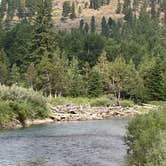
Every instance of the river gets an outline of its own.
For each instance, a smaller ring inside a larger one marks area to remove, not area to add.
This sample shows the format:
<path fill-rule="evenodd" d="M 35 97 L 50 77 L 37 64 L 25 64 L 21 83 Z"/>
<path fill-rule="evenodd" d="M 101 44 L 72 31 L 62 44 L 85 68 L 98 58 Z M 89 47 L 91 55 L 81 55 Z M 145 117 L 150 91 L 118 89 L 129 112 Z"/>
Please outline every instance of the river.
<path fill-rule="evenodd" d="M 126 158 L 126 147 L 124 144 L 123 136 L 125 135 L 125 127 L 127 124 L 126 120 L 111 119 L 113 120 L 90 121 L 78 122 L 58 123 L 35 126 L 28 128 L 19 129 L 3 131 L 0 132 L 0 166 L 125 166 Z"/>

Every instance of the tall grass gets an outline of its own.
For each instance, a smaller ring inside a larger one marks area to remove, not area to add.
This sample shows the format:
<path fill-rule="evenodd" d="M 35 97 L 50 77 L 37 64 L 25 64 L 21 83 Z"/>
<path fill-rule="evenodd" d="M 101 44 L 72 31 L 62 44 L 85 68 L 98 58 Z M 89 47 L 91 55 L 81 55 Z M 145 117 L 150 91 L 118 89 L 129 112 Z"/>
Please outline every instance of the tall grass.
<path fill-rule="evenodd" d="M 52 97 L 49 100 L 49 101 L 51 104 L 56 105 L 72 104 L 81 105 L 86 105 L 88 104 L 93 107 L 104 106 L 115 106 L 117 103 L 116 99 L 112 96 L 108 95 L 104 95 L 106 96 L 102 96 L 97 98 L 79 97 L 75 98 L 71 97 L 54 97 L 56 98 Z M 130 107 L 134 105 L 134 102 L 131 100 L 122 100 L 121 102 L 120 100 L 120 105 L 124 107 Z"/>

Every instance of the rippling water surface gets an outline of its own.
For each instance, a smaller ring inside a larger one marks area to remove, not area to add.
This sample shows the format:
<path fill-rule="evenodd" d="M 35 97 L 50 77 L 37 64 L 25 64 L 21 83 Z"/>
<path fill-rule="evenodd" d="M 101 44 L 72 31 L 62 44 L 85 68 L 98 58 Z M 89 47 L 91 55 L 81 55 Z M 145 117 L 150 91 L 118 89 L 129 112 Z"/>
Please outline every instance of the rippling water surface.
<path fill-rule="evenodd" d="M 93 121 L 79 122 L 74 122 L 55 124 L 51 124 L 39 126 L 34 126 L 30 128 L 14 130 L 0 132 L 0 166 L 125 166 L 126 154 L 126 148 L 124 144 L 123 137 L 125 134 L 125 127 L 127 124 L 127 120 L 119 120 L 116 119 L 112 120 Z"/>

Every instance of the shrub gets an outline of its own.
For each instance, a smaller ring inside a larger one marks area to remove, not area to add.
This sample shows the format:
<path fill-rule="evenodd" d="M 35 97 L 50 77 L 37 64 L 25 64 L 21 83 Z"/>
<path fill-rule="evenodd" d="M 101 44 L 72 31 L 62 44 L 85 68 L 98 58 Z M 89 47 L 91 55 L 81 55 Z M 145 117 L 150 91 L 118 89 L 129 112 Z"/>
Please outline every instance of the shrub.
<path fill-rule="evenodd" d="M 153 166 L 155 165 L 160 166 L 164 166 L 166 163 L 166 134 L 166 114 L 165 110 L 161 110 L 163 111 L 155 112 L 151 113 L 134 118 L 129 124 L 128 129 L 128 133 L 126 139 L 126 143 L 128 146 L 132 161 L 135 166 Z"/>
<path fill-rule="evenodd" d="M 32 89 L 27 89 L 20 87 L 14 85 L 10 87 L 2 85 L 0 85 L 0 126 L 2 127 L 11 122 L 15 119 L 19 120 L 23 125 L 26 119 L 44 118 L 49 116 L 49 112 L 47 108 L 47 101 L 45 97 L 40 93 L 35 91 Z"/>
<path fill-rule="evenodd" d="M 3 127 L 4 125 L 4 124 L 8 123 L 12 120 L 12 116 L 14 115 L 8 103 L 9 102 L 4 102 L 0 101 L 0 127 Z"/>
<path fill-rule="evenodd" d="M 20 103 L 33 103 L 37 105 L 42 105 L 40 106 L 46 105 L 47 102 L 45 97 L 40 93 L 35 91 L 32 89 L 28 89 L 21 87 L 15 86 L 17 85 L 12 85 L 11 87 L 3 85 L 0 85 L 0 98 L 1 100 L 5 100 L 16 101 Z"/>

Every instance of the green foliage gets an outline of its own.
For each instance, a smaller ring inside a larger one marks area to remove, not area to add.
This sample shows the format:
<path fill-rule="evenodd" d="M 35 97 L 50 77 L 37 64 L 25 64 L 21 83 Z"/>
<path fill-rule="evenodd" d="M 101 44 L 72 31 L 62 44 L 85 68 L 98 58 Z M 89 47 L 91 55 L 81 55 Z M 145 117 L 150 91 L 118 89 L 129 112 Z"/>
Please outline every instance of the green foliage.
<path fill-rule="evenodd" d="M 120 100 L 120 105 L 123 107 L 130 107 L 134 106 L 134 102 L 131 100 L 122 100 L 121 102 Z"/>
<path fill-rule="evenodd" d="M 103 96 L 101 97 L 94 98 L 82 97 L 75 97 L 77 98 L 71 97 L 59 97 L 51 98 L 50 103 L 54 104 L 55 105 L 60 105 L 72 103 L 72 104 L 81 105 L 86 105 L 88 104 L 93 107 L 100 106 L 107 106 L 114 105 L 116 104 L 116 100 L 111 97 L 110 99 L 108 96 Z"/>
<path fill-rule="evenodd" d="M 90 4 L 89 8 L 93 8 L 93 9 L 97 10 L 102 6 L 106 5 L 107 3 L 107 6 L 110 2 L 110 0 L 90 0 Z"/>
<path fill-rule="evenodd" d="M 0 127 L 4 127 L 3 126 L 11 121 L 14 114 L 11 110 L 10 106 L 9 106 L 8 102 L 5 102 L 0 100 Z"/>
<path fill-rule="evenodd" d="M 166 51 L 165 47 L 166 43 L 166 31 L 164 26 L 160 26 L 161 21 L 166 22 L 166 17 L 161 20 L 159 18 L 161 11 L 166 16 L 166 5 L 165 1 L 153 1 L 125 0 L 123 4 L 118 0 L 118 13 L 122 11 L 125 20 L 121 19 L 114 20 L 110 18 L 103 17 L 101 27 L 96 26 L 98 21 L 93 15 L 89 22 L 81 19 L 79 30 L 75 26 L 73 29 L 64 31 L 57 31 L 53 25 L 52 16 L 52 0 L 30 0 L 26 1 L 18 0 L 9 1 L 5 0 L 1 0 L 0 11 L 0 83 L 9 85 L 14 84 L 31 87 L 37 90 L 41 90 L 46 95 L 59 95 L 76 97 L 89 95 L 95 96 L 99 95 L 98 90 L 102 94 L 106 94 L 110 93 L 118 98 L 133 99 L 136 101 L 146 102 L 150 100 L 166 100 L 165 57 Z M 75 4 L 68 1 L 64 1 L 63 6 L 63 17 L 71 17 L 72 19 L 76 17 Z M 109 4 L 111 0 L 90 0 L 90 8 L 98 10 L 101 6 Z M 100 85 L 95 83 L 96 81 L 102 83 L 103 88 L 96 88 Z M 12 22 L 16 14 L 19 18 L 16 22 Z M 95 69 L 98 74 L 94 78 L 93 70 Z M 87 8 L 88 3 L 84 4 Z"/>
<path fill-rule="evenodd" d="M 16 101 L 20 103 L 33 103 L 34 105 L 45 106 L 47 102 L 45 97 L 43 97 L 41 93 L 37 92 L 36 92 L 32 89 L 28 89 L 16 86 L 16 85 L 11 86 L 11 87 L 3 85 L 0 85 L 0 99 L 2 100 L 9 101 L 7 100 L 12 101 Z"/>
<path fill-rule="evenodd" d="M 101 24 L 102 30 L 101 34 L 107 36 L 108 34 L 108 28 L 106 18 L 103 16 Z"/>
<path fill-rule="evenodd" d="M 90 105 L 93 107 L 107 106 L 109 106 L 115 104 L 115 101 L 113 101 L 105 97 L 99 97 L 101 98 L 96 98 L 95 100 L 95 98 L 90 101 Z"/>
<path fill-rule="evenodd" d="M 0 85 L 0 127 L 4 127 L 9 124 L 8 123 L 12 122 L 11 123 L 15 120 L 17 120 L 21 122 L 24 126 L 24 123 L 26 119 L 45 118 L 49 116 L 49 112 L 47 108 L 47 102 L 46 98 L 42 96 L 43 95 L 38 92 L 35 92 L 35 91 L 31 89 L 27 89 L 13 85 L 14 86 L 9 87 L 2 85 Z"/>
<path fill-rule="evenodd" d="M 87 92 L 89 97 L 97 97 L 101 95 L 103 91 L 103 85 L 102 80 L 100 74 L 96 71 L 94 70 L 93 72 L 93 69 L 89 75 L 88 82 L 88 92 Z"/>
<path fill-rule="evenodd" d="M 94 16 L 92 16 L 91 19 L 91 24 L 90 22 L 91 27 L 90 25 L 91 31 L 91 33 L 95 33 L 96 31 L 96 21 Z"/>
<path fill-rule="evenodd" d="M 32 42 L 31 50 L 32 52 L 32 56 L 31 61 L 36 62 L 34 63 L 39 63 L 43 55 L 44 56 L 46 53 L 48 56 L 52 56 L 49 54 L 53 53 L 54 49 L 54 44 L 53 46 L 54 40 L 54 36 L 52 30 L 53 26 L 52 19 L 52 1 L 50 0 L 41 0 L 37 7 L 37 13 L 34 22 L 34 26 Z"/>
<path fill-rule="evenodd" d="M 63 6 L 62 16 L 65 17 L 70 16 L 68 15 L 72 12 L 71 11 L 70 1 L 64 1 Z M 73 12 L 75 12 L 74 10 Z"/>
<path fill-rule="evenodd" d="M 127 137 L 126 142 L 129 147 L 129 151 L 131 155 L 131 159 L 133 164 L 137 166 L 150 166 L 154 165 L 163 166 L 166 164 L 166 144 L 165 140 L 166 132 L 166 122 L 165 120 L 166 116 L 165 109 L 163 110 L 158 112 L 154 112 L 147 114 L 146 115 L 137 117 L 130 122 L 128 128 L 128 133 Z"/>

